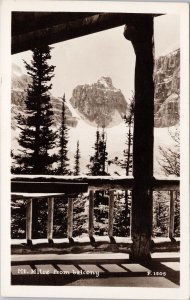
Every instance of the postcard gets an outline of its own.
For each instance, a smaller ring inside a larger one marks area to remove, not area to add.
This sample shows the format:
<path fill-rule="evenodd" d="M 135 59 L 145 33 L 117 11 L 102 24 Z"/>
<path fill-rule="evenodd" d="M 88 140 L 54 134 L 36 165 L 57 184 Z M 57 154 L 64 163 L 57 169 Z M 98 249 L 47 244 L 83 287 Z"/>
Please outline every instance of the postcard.
<path fill-rule="evenodd" d="M 8 297 L 40 297 L 122 299 L 187 299 L 189 291 L 189 121 L 189 8 L 188 3 L 96 1 L 3 1 L 1 13 L 1 212 L 1 294 Z"/>

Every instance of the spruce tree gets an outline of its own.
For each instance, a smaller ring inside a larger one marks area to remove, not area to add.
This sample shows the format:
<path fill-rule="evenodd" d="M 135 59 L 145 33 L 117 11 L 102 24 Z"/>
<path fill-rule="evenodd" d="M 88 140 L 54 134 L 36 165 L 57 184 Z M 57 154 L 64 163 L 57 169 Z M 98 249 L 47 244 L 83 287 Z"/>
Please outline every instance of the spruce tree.
<path fill-rule="evenodd" d="M 133 133 L 134 113 L 134 97 L 130 102 L 128 115 L 125 116 L 124 119 L 126 126 L 127 130 L 126 139 L 125 145 L 126 143 L 126 148 L 124 151 L 124 160 L 121 164 L 121 167 L 126 170 L 125 171 L 126 176 L 132 175 L 133 159 L 132 149 L 133 143 Z M 130 218 L 131 202 L 132 198 L 131 191 L 127 190 L 126 190 L 124 194 L 125 201 L 124 203 L 122 212 L 119 215 L 119 221 L 118 228 L 120 228 L 119 236 L 120 235 L 125 236 L 129 236 L 130 234 Z"/>
<path fill-rule="evenodd" d="M 57 174 L 62 175 L 66 175 L 70 174 L 70 172 L 68 168 L 69 164 L 68 163 L 69 160 L 67 155 L 68 153 L 67 145 L 68 143 L 68 128 L 66 122 L 65 102 L 65 94 L 62 99 L 62 114 L 61 118 L 60 135 L 60 139 L 58 143 L 59 150 L 57 159 L 58 159 L 59 166 L 57 172 Z"/>
<path fill-rule="evenodd" d="M 103 176 L 107 175 L 106 169 L 106 165 L 107 159 L 108 154 L 106 150 L 106 135 L 104 129 L 103 129 L 101 135 L 98 128 L 96 134 L 96 140 L 93 148 L 95 150 L 94 154 L 95 155 L 90 157 L 90 165 L 88 165 L 89 171 L 90 169 L 89 175 L 98 176 Z M 102 191 L 97 190 L 99 191 L 96 191 L 94 196 L 95 200 L 94 210 L 95 222 L 94 228 L 95 232 L 95 234 L 100 235 L 104 234 L 105 229 L 105 225 L 107 221 L 108 215 L 106 207 L 108 206 L 108 198 L 107 191 L 102 190 Z"/>
<path fill-rule="evenodd" d="M 18 122 L 18 126 L 21 130 L 18 142 L 22 148 L 20 151 L 22 154 L 17 156 L 17 162 L 20 167 L 20 172 L 31 174 L 45 174 L 49 173 L 51 164 L 57 159 L 53 156 L 50 156 L 49 151 L 54 148 L 56 135 L 52 130 L 53 118 L 53 113 L 49 91 L 53 85 L 49 83 L 54 76 L 53 72 L 55 67 L 51 65 L 48 65 L 48 60 L 51 59 L 50 50 L 50 46 L 45 46 L 41 48 L 34 48 L 33 53 L 32 60 L 30 64 L 24 61 L 27 72 L 31 79 L 31 83 L 28 85 L 27 94 L 25 101 L 25 107 L 24 114 L 20 113 L 17 118 Z"/>
<path fill-rule="evenodd" d="M 107 158 L 108 154 L 106 150 L 106 135 L 104 129 L 102 131 L 101 137 L 99 143 L 99 155 L 100 169 L 99 173 L 101 173 L 98 175 L 108 175 L 106 171 L 106 166 Z"/>
<path fill-rule="evenodd" d="M 99 130 L 97 127 L 96 135 L 96 139 L 93 149 L 94 147 L 95 152 L 93 157 L 92 155 L 90 158 L 90 164 L 88 166 L 90 173 L 89 171 L 89 175 L 91 175 L 95 176 L 99 175 L 100 166 L 99 157 L 99 145 L 100 135 Z"/>
<path fill-rule="evenodd" d="M 127 136 L 125 144 L 126 144 L 126 148 L 124 151 L 124 163 L 122 166 L 126 171 L 126 176 L 128 176 L 132 174 L 133 158 L 132 152 L 133 138 L 133 134 L 132 129 L 133 131 L 134 115 L 134 99 L 132 99 L 130 103 L 129 110 L 129 114 L 124 117 L 124 120 L 127 127 Z"/>
<path fill-rule="evenodd" d="M 79 141 L 77 141 L 77 148 L 76 153 L 74 157 L 75 159 L 74 174 L 76 176 L 80 174 L 80 156 L 79 145 Z"/>
<path fill-rule="evenodd" d="M 124 160 L 118 160 L 118 158 L 114 158 L 116 159 L 110 162 L 115 163 L 125 170 L 126 177 L 132 175 L 133 161 L 133 155 L 132 151 L 133 141 L 133 135 L 134 113 L 134 96 L 130 101 L 128 113 L 124 118 L 124 123 L 125 121 L 127 131 L 126 136 L 126 141 L 125 143 L 126 147 L 124 151 L 123 152 L 124 156 Z M 125 189 L 124 193 L 118 193 L 118 199 L 119 203 L 116 203 L 117 208 L 117 212 L 115 220 L 115 234 L 121 236 L 129 236 L 130 234 L 130 217 L 131 205 L 132 195 L 131 191 Z"/>
<path fill-rule="evenodd" d="M 96 133 L 96 139 L 94 147 L 93 147 L 95 151 L 94 156 L 91 156 L 90 159 L 90 165 L 88 165 L 89 171 L 90 169 L 89 175 L 98 176 L 103 175 L 108 175 L 106 171 L 106 166 L 107 158 L 108 154 L 106 150 L 106 137 L 104 129 L 103 128 L 101 135 L 98 128 L 97 130 Z"/>

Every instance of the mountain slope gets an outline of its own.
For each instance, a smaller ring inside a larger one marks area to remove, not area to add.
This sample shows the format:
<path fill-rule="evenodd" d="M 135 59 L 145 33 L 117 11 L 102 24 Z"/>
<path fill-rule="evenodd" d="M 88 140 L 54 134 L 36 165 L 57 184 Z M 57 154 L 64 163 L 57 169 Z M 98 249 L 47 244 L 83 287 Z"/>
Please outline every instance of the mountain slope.
<path fill-rule="evenodd" d="M 30 82 L 30 77 L 24 74 L 22 74 L 21 70 L 17 65 L 13 64 L 12 67 L 12 74 L 11 105 L 11 116 L 12 120 L 11 125 L 13 129 L 16 129 L 17 122 L 16 121 L 16 117 L 19 112 L 24 110 L 25 105 L 24 100 L 26 99 L 27 91 L 27 87 Z M 54 97 L 53 97 L 50 92 L 51 101 L 52 107 L 53 105 L 54 117 L 53 115 L 54 122 L 54 126 L 58 126 L 59 125 L 61 121 L 61 117 L 62 103 L 61 99 Z M 66 106 L 66 122 L 68 126 L 72 127 L 76 127 L 77 123 L 77 119 L 76 118 L 72 116 L 72 114 L 67 105 Z"/>
<path fill-rule="evenodd" d="M 94 126 L 107 127 L 111 127 L 117 125 L 122 122 L 122 118 L 126 112 L 127 108 L 127 103 L 121 91 L 113 86 L 112 81 L 110 77 L 101 77 L 97 82 L 90 85 L 86 84 L 77 86 L 73 91 L 72 97 L 70 100 L 70 102 L 80 115 L 82 119 Z"/>
<path fill-rule="evenodd" d="M 180 98 L 180 50 L 178 49 L 165 56 L 162 56 L 157 59 L 155 63 L 155 123 L 155 127 L 167 127 L 175 125 L 179 123 Z"/>

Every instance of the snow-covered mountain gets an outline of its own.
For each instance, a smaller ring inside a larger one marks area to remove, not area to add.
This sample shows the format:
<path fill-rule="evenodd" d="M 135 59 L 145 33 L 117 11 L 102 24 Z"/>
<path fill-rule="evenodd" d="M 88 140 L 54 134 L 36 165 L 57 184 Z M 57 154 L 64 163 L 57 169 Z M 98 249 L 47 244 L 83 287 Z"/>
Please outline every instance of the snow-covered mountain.
<path fill-rule="evenodd" d="M 155 127 L 166 127 L 175 125 L 179 123 L 180 98 L 180 48 L 166 55 L 158 58 L 155 63 Z"/>
<path fill-rule="evenodd" d="M 72 105 L 78 112 L 82 119 L 94 126 L 105 127 L 111 127 L 117 125 L 123 121 L 122 119 L 126 112 L 127 108 L 127 103 L 123 94 L 120 89 L 117 89 L 113 86 L 111 77 L 102 77 L 96 82 L 91 85 L 87 84 L 77 86 L 73 91 L 72 97 L 70 101 Z"/>
<path fill-rule="evenodd" d="M 125 143 L 126 137 L 126 126 L 122 119 L 123 114 L 127 111 L 127 103 L 121 91 L 117 89 L 113 86 L 112 81 L 109 77 L 103 77 L 95 83 L 91 85 L 82 85 L 75 88 L 71 99 L 67 101 L 66 109 L 67 119 L 67 123 L 69 127 L 68 155 L 70 160 L 70 169 L 73 170 L 74 158 L 78 139 L 79 143 L 81 157 L 80 162 L 81 173 L 86 175 L 87 171 L 86 166 L 89 162 L 90 155 L 93 155 L 94 151 L 93 147 L 94 145 L 97 125 L 102 126 L 106 126 L 108 160 L 113 159 L 116 155 L 119 159 L 123 159 L 123 151 L 126 147 Z M 180 51 L 177 50 L 167 55 L 160 57 L 155 63 L 155 124 L 154 135 L 154 157 L 155 173 L 160 175 L 160 167 L 158 161 L 160 158 L 159 146 L 166 147 L 172 147 L 174 142 L 170 136 L 168 127 L 175 129 L 179 122 L 179 101 L 180 79 L 179 75 L 180 65 Z M 18 66 L 13 65 L 12 80 L 12 148 L 15 154 L 19 150 L 18 138 L 19 132 L 16 121 L 16 115 L 24 109 L 24 101 L 28 84 L 30 80 L 28 76 L 23 74 Z M 61 100 L 51 95 L 54 112 L 54 123 L 55 129 L 59 128 L 61 112 Z M 112 176 L 117 168 L 119 175 L 124 175 L 125 171 L 114 165 L 110 165 L 108 171 Z"/>
<path fill-rule="evenodd" d="M 16 129 L 17 124 L 16 117 L 19 111 L 24 111 L 24 105 L 25 107 L 24 101 L 26 97 L 27 89 L 28 85 L 30 82 L 30 77 L 27 75 L 22 73 L 20 67 L 14 64 L 12 66 L 12 75 L 11 96 L 11 112 L 12 124 L 11 124 L 13 129 Z M 56 127 L 59 123 L 60 125 L 61 118 L 62 100 L 58 98 L 54 97 L 50 92 L 51 102 L 53 107 L 54 115 L 54 124 Z M 71 127 L 76 127 L 77 123 L 77 119 L 73 116 L 67 105 L 66 106 L 66 123 Z"/>

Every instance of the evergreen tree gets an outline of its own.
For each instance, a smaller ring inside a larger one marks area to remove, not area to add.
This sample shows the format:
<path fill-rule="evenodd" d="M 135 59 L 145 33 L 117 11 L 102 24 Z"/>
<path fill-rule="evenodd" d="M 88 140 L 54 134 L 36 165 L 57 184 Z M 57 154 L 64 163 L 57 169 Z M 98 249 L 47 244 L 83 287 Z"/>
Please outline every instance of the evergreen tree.
<path fill-rule="evenodd" d="M 96 139 L 94 147 L 93 147 L 95 151 L 94 156 L 91 156 L 90 159 L 90 164 L 86 167 L 88 167 L 90 172 L 89 171 L 89 175 L 93 175 L 95 176 L 99 175 L 100 166 L 99 157 L 99 146 L 100 134 L 98 129 L 97 128 L 96 135 Z"/>
<path fill-rule="evenodd" d="M 106 150 L 106 135 L 104 129 L 102 131 L 101 137 L 99 143 L 99 156 L 100 168 L 99 172 L 100 174 L 98 175 L 108 175 L 106 171 L 106 166 L 107 158 L 108 154 Z"/>
<path fill-rule="evenodd" d="M 31 82 L 28 86 L 27 92 L 27 96 L 25 100 L 25 109 L 24 114 L 20 114 L 17 118 L 19 127 L 21 131 L 18 142 L 22 148 L 21 155 L 17 155 L 17 163 L 20 167 L 20 172 L 32 174 L 45 174 L 49 173 L 51 164 L 56 160 L 55 156 L 50 156 L 49 151 L 54 148 L 56 135 L 52 130 L 53 118 L 53 112 L 50 100 L 49 90 L 52 88 L 52 84 L 48 84 L 54 76 L 53 72 L 55 67 L 48 64 L 47 60 L 51 59 L 50 50 L 50 46 L 45 46 L 41 48 L 34 48 L 33 53 L 32 60 L 30 64 L 24 61 L 28 74 L 31 78 Z"/>
<path fill-rule="evenodd" d="M 126 148 L 124 151 L 124 163 L 122 166 L 126 171 L 126 176 L 128 176 L 132 174 L 133 158 L 132 148 L 133 142 L 133 134 L 132 129 L 133 131 L 134 117 L 134 98 L 130 101 L 129 112 L 124 118 L 127 128 L 127 137 L 125 145 L 126 143 Z"/>
<path fill-rule="evenodd" d="M 106 171 L 106 166 L 107 158 L 108 154 L 106 150 L 106 137 L 104 129 L 103 128 L 101 136 L 100 133 L 98 129 L 97 128 L 96 135 L 96 139 L 94 147 L 93 147 L 95 151 L 94 156 L 91 156 L 90 159 L 90 165 L 88 165 L 89 171 L 90 169 L 89 175 L 98 176 L 103 175 L 108 175 L 108 173 Z"/>
<path fill-rule="evenodd" d="M 153 194 L 153 236 L 161 237 L 165 236 L 166 237 L 168 236 L 169 216 L 169 193 L 164 191 L 155 191 Z"/>
<path fill-rule="evenodd" d="M 76 176 L 80 174 L 80 156 L 79 145 L 79 141 L 77 141 L 77 148 L 76 153 L 74 157 L 75 159 L 74 174 Z"/>
<path fill-rule="evenodd" d="M 67 155 L 68 153 L 67 145 L 68 143 L 68 128 L 66 122 L 65 102 L 65 94 L 62 99 L 62 113 L 60 131 L 60 139 L 58 144 L 59 150 L 57 160 L 58 158 L 59 166 L 57 172 L 57 174 L 62 175 L 66 175 L 70 174 L 70 172 L 68 168 L 69 164 L 68 163 L 69 160 Z"/>
<path fill-rule="evenodd" d="M 116 235 L 125 236 L 129 236 L 130 234 L 130 215 L 131 207 L 132 195 L 131 191 L 127 190 L 122 194 L 118 194 L 118 197 L 119 205 L 116 204 L 118 210 L 117 214 L 115 218 L 115 233 Z M 134 97 L 130 102 L 128 113 L 124 118 L 127 130 L 126 139 L 126 149 L 123 151 L 124 155 L 124 159 L 120 161 L 116 160 L 115 161 L 116 163 L 122 167 L 125 171 L 126 176 L 132 175 L 133 159 L 132 147 L 133 145 L 133 135 L 134 113 Z"/>
<path fill-rule="evenodd" d="M 90 169 L 89 175 L 98 176 L 104 176 L 109 174 L 106 171 L 106 166 L 107 158 L 108 154 L 106 150 L 106 135 L 104 129 L 102 129 L 102 133 L 100 134 L 99 130 L 97 128 L 96 135 L 96 139 L 94 147 L 93 147 L 95 151 L 94 156 L 90 156 L 90 165 L 88 165 L 89 171 Z M 94 228 L 95 234 L 99 235 L 103 235 L 106 230 L 108 215 L 108 191 L 102 191 L 96 191 L 94 195 L 95 199 L 94 208 L 94 213 L 95 219 Z"/>

